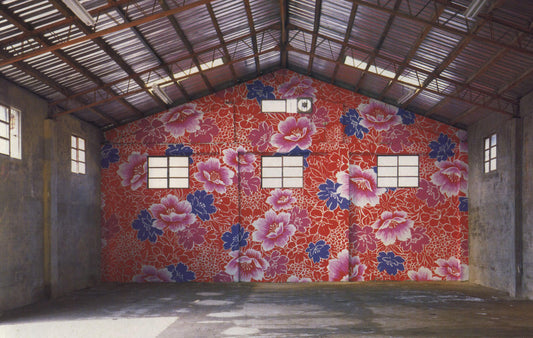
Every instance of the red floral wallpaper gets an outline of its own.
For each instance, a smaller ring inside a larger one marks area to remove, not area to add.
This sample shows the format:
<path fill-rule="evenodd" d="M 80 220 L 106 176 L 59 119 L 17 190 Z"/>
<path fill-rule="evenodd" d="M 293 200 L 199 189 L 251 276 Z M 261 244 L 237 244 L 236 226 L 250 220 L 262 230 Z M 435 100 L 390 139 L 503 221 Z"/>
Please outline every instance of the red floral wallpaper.
<path fill-rule="evenodd" d="M 468 201 L 466 194 L 468 175 L 466 132 L 331 85 L 286 70 L 282 70 L 107 132 L 102 151 L 102 275 L 104 281 L 167 282 L 201 281 L 206 282 L 262 281 L 277 282 L 400 280 L 460 280 L 468 278 Z M 304 157 L 304 189 L 261 189 L 261 158 L 263 156 L 296 155 Z M 189 156 L 190 176 L 188 189 L 147 189 L 147 156 Z M 377 188 L 377 155 L 419 155 L 419 188 Z M 310 96 L 313 100 L 313 114 L 261 113 L 260 102 L 264 99 L 284 99 Z"/>

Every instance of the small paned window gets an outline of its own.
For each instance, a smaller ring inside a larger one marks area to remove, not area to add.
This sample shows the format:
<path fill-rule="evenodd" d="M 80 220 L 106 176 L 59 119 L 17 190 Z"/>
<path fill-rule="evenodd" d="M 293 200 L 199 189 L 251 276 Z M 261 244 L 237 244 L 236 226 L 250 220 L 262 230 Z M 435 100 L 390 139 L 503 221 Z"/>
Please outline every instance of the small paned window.
<path fill-rule="evenodd" d="M 304 165 L 303 156 L 262 156 L 262 188 L 303 188 L 303 173 Z"/>
<path fill-rule="evenodd" d="M 21 155 L 20 120 L 20 111 L 6 106 L 0 105 L 0 153 L 17 159 L 21 159 Z"/>
<path fill-rule="evenodd" d="M 182 156 L 158 157 L 152 157 L 148 157 L 148 188 L 155 189 L 178 188 L 189 188 L 189 157 Z"/>
<path fill-rule="evenodd" d="M 391 188 L 414 187 L 419 187 L 419 157 L 410 155 L 400 155 L 396 156 L 386 155 L 384 156 L 378 156 L 377 177 L 377 183 L 378 187 Z"/>
<path fill-rule="evenodd" d="M 85 141 L 83 138 L 72 135 L 71 138 L 71 172 L 78 174 L 86 174 L 86 152 Z"/>
<path fill-rule="evenodd" d="M 497 134 L 492 134 L 491 136 L 484 139 L 484 172 L 487 173 L 497 170 Z"/>

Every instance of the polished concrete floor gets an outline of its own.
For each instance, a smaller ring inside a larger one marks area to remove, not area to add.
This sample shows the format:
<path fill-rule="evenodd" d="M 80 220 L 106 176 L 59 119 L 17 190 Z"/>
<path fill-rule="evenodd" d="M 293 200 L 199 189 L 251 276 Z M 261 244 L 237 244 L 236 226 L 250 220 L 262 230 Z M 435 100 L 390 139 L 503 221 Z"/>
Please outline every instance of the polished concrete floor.
<path fill-rule="evenodd" d="M 368 336 L 403 337 L 421 336 L 440 337 L 462 337 L 466 336 L 487 337 L 533 337 L 533 301 L 516 300 L 496 291 L 467 283 L 421 282 L 366 282 L 360 283 L 268 284 L 253 283 L 211 284 L 190 283 L 184 284 L 104 284 L 94 288 L 78 291 L 52 301 L 35 304 L 0 314 L 0 337 L 235 337 L 364 337 Z"/>

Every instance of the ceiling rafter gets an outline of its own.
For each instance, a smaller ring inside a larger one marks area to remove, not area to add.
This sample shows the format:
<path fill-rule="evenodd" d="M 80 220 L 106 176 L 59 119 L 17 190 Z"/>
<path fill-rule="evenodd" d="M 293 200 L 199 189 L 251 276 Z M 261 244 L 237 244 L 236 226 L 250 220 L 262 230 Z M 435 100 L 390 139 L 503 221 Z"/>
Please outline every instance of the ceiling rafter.
<path fill-rule="evenodd" d="M 258 51 L 257 34 L 255 29 L 255 25 L 253 19 L 251 8 L 249 1 L 250 0 L 244 0 L 244 4 L 247 16 L 248 24 L 250 29 L 253 49 L 254 54 L 254 58 L 256 69 L 256 73 L 258 77 L 261 73 L 261 68 L 258 56 Z"/>
<path fill-rule="evenodd" d="M 280 63 L 282 68 L 287 68 L 288 54 L 287 48 L 288 44 L 288 31 L 287 27 L 288 21 L 288 5 L 287 0 L 279 0 L 280 14 L 280 51 L 281 49 L 280 56 Z"/>
<path fill-rule="evenodd" d="M 311 49 L 311 54 L 309 58 L 308 66 L 307 71 L 307 75 L 311 74 L 316 48 L 317 42 L 317 37 L 320 26 L 320 21 L 322 9 L 322 0 L 316 0 L 315 6 L 314 21 L 314 27 L 312 36 Z"/>
<path fill-rule="evenodd" d="M 338 58 L 337 58 L 331 80 L 331 83 L 335 83 L 336 77 L 341 63 L 342 65 L 345 55 L 346 48 L 348 44 L 356 17 L 358 6 L 356 3 L 352 3 L 352 6 L 348 23 L 344 38 Z"/>
<path fill-rule="evenodd" d="M 192 45 L 184 32 L 176 19 L 173 14 L 166 17 L 171 24 L 184 45 L 189 53 L 193 62 L 197 69 L 205 85 L 212 94 L 216 91 L 201 68 L 199 60 L 197 54 L 196 54 Z M 168 12 L 171 10 L 166 1 L 164 0 L 159 0 L 159 3 L 163 11 Z"/>
<path fill-rule="evenodd" d="M 212 22 L 217 33 L 217 36 L 220 44 L 223 50 L 225 58 L 229 61 L 231 60 L 230 54 L 227 48 L 227 45 L 224 38 L 217 19 L 212 6 L 209 2 L 206 6 L 210 16 Z M 237 75 L 235 70 L 233 64 L 230 64 L 229 67 L 232 75 L 233 81 L 234 84 L 238 82 L 237 79 Z"/>

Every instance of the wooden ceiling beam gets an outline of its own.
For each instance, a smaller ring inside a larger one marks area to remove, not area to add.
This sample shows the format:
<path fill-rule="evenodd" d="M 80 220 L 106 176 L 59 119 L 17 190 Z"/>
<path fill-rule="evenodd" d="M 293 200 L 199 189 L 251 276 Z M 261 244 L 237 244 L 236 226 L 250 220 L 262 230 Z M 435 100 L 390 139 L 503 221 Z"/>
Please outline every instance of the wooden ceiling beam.
<path fill-rule="evenodd" d="M 280 14 L 280 63 L 282 68 L 287 68 L 288 58 L 288 53 L 287 49 L 288 43 L 288 31 L 287 27 L 288 23 L 288 7 L 287 0 L 279 0 Z"/>

